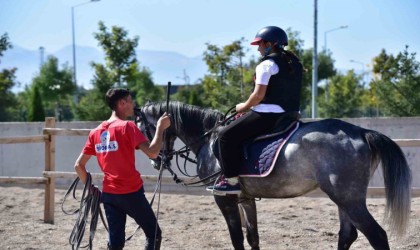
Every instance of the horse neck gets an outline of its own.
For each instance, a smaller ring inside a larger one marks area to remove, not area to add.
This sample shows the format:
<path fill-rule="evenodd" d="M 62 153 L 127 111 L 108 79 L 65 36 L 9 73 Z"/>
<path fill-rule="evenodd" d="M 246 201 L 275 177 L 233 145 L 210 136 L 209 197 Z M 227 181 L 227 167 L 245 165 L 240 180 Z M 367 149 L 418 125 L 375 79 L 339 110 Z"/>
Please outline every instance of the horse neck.
<path fill-rule="evenodd" d="M 209 139 L 209 136 L 204 136 L 205 133 L 215 127 L 217 123 L 223 116 L 220 112 L 208 109 L 205 109 L 190 105 L 174 102 L 173 104 L 171 101 L 169 112 L 172 114 L 174 123 L 171 130 L 174 135 L 178 137 L 186 146 L 190 147 L 195 154 L 196 154 L 203 144 L 208 143 Z"/>

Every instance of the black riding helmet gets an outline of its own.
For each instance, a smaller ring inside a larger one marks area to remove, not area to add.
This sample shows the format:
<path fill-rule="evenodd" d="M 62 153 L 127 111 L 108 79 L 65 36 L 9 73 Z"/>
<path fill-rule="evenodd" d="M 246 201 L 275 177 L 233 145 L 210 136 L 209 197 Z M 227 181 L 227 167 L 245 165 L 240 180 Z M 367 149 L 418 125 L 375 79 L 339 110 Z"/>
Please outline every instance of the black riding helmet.
<path fill-rule="evenodd" d="M 288 44 L 288 38 L 286 32 L 282 29 L 278 27 L 274 26 L 267 26 L 258 31 L 258 32 L 255 37 L 255 38 L 251 43 L 251 45 L 258 45 L 258 42 L 262 40 L 268 42 L 277 43 L 278 46 L 287 46 Z"/>

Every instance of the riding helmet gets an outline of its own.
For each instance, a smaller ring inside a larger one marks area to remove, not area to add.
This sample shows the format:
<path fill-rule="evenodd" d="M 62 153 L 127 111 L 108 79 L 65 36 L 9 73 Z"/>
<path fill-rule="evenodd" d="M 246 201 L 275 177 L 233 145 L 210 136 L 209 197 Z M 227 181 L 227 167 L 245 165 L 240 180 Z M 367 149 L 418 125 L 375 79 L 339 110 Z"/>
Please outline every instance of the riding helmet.
<path fill-rule="evenodd" d="M 287 46 L 288 44 L 288 38 L 286 32 L 282 29 L 278 27 L 274 26 L 268 26 L 259 30 L 255 37 L 255 38 L 251 43 L 251 45 L 258 45 L 258 42 L 262 40 L 268 42 L 277 43 L 277 45 L 282 46 Z"/>

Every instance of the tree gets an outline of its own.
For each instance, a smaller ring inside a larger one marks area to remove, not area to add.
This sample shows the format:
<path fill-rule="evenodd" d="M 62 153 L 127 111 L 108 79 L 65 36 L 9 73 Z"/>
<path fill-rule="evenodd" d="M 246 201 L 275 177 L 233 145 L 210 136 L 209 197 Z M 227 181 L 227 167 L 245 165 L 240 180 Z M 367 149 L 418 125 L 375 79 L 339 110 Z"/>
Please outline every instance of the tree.
<path fill-rule="evenodd" d="M 9 38 L 7 33 L 6 33 L 0 36 L 0 59 L 3 55 L 3 52 L 11 48 L 12 48 L 12 44 L 10 43 Z"/>
<path fill-rule="evenodd" d="M 205 99 L 203 85 L 199 84 L 195 84 L 193 85 L 188 85 L 180 86 L 177 90 L 177 91 L 173 96 L 172 98 L 177 101 L 188 104 L 198 106 L 205 107 L 204 102 Z"/>
<path fill-rule="evenodd" d="M 106 119 L 110 113 L 109 108 L 105 101 L 105 95 L 106 91 L 114 85 L 112 78 L 109 74 L 109 72 L 104 65 L 92 63 L 92 67 L 94 68 L 95 72 L 94 78 L 92 81 L 93 89 L 89 90 L 83 95 L 81 96 L 80 101 L 74 108 L 76 112 L 78 119 L 82 120 L 97 121 Z"/>
<path fill-rule="evenodd" d="M 289 28 L 287 29 L 288 37 L 288 45 L 286 49 L 295 53 L 302 63 L 304 69 L 302 86 L 301 99 L 301 108 L 303 116 L 309 116 L 309 113 L 305 110 L 311 110 L 310 106 L 312 97 L 312 72 L 313 50 L 312 48 L 308 49 L 303 49 L 304 41 L 300 37 L 300 33 Z M 334 67 L 334 61 L 332 57 L 332 53 L 323 51 L 318 54 L 318 84 L 320 81 L 328 79 L 333 76 L 337 73 Z M 322 95 L 324 90 L 318 88 L 318 96 Z"/>
<path fill-rule="evenodd" d="M 14 95 L 11 90 L 15 84 L 15 76 L 16 68 L 14 68 L 9 70 L 7 69 L 3 69 L 0 73 L 0 97 L 1 95 L 0 102 L 0 121 L 8 121 L 12 119 L 13 114 L 11 111 L 16 104 L 16 100 Z"/>
<path fill-rule="evenodd" d="M 303 55 L 301 59 L 304 67 L 304 71 L 302 87 L 301 104 L 302 110 L 311 110 L 310 106 L 312 98 L 312 70 L 313 48 L 304 50 Z M 323 80 L 329 79 L 335 75 L 336 71 L 334 67 L 334 61 L 331 53 L 327 53 L 323 51 L 318 54 L 318 79 L 317 86 Z M 321 103 L 319 99 L 320 96 L 323 96 L 325 90 L 317 87 L 317 94 L 318 92 L 317 100 L 320 109 L 322 108 Z M 309 117 L 309 112 L 303 112 L 306 113 Z"/>
<path fill-rule="evenodd" d="M 37 121 L 43 121 L 45 120 L 45 116 L 42 99 L 39 88 L 39 86 L 35 84 L 32 89 L 30 105 L 28 116 L 28 121 L 34 122 Z"/>
<path fill-rule="evenodd" d="M 41 67 L 39 75 L 33 79 L 33 84 L 37 85 L 45 103 L 54 103 L 62 99 L 67 97 L 68 95 L 72 95 L 75 90 L 75 86 L 72 80 L 72 71 L 67 64 L 62 65 L 62 69 L 60 69 L 58 59 L 53 56 L 49 56 L 46 61 Z"/>
<path fill-rule="evenodd" d="M 253 89 L 253 80 L 250 71 L 254 70 L 250 68 L 250 64 L 244 64 L 242 60 L 245 54 L 244 49 L 242 44 L 244 40 L 242 39 L 222 47 L 207 43 L 207 49 L 203 55 L 203 59 L 207 64 L 210 74 L 204 76 L 200 83 L 203 85 L 205 99 L 204 104 L 216 109 L 226 110 L 236 104 L 245 101 Z"/>
<path fill-rule="evenodd" d="M 80 120 L 102 120 L 107 118 L 110 112 L 105 102 L 105 94 L 107 90 L 113 87 L 127 87 L 134 93 L 134 98 L 138 104 L 142 105 L 148 100 L 157 100 L 163 96 L 162 90 L 154 86 L 151 76 L 151 72 L 143 67 L 140 71 L 135 52 L 138 42 L 139 37 L 128 38 L 128 32 L 121 27 L 113 26 L 110 32 L 103 22 L 99 22 L 99 32 L 94 34 L 105 53 L 105 64 L 92 62 L 91 65 L 95 72 L 92 82 L 93 88 L 82 95 L 79 103 L 74 108 Z"/>
<path fill-rule="evenodd" d="M 361 76 L 356 75 L 352 70 L 345 75 L 338 74 L 332 77 L 330 80 L 328 91 L 325 96 L 327 98 L 320 98 L 320 115 L 324 117 L 332 117 L 336 118 L 353 117 L 357 116 L 360 109 L 363 89 L 361 82 Z"/>
<path fill-rule="evenodd" d="M 0 102 L 0 121 L 8 121 L 13 119 L 13 109 L 16 105 L 16 100 L 14 95 L 11 90 L 16 84 L 15 75 L 17 68 L 13 68 L 11 69 L 3 69 L 0 73 L 0 97 L 1 95 Z M 9 40 L 7 33 L 6 33 L 0 37 L 0 60 L 3 55 L 3 52 L 8 49 L 13 48 Z"/>
<path fill-rule="evenodd" d="M 46 61 L 42 66 L 38 75 L 33 79 L 32 84 L 39 90 L 47 115 L 53 115 L 60 120 L 71 120 L 73 116 L 71 112 L 64 116 L 62 110 L 70 110 L 73 93 L 75 92 L 76 88 L 72 80 L 72 71 L 67 64 L 62 65 L 62 69 L 60 69 L 58 59 L 53 56 L 49 56 Z"/>
<path fill-rule="evenodd" d="M 135 50 L 138 44 L 139 37 L 137 35 L 132 39 L 127 38 L 128 32 L 122 28 L 117 26 L 113 26 L 110 33 L 107 28 L 103 22 L 99 22 L 99 32 L 94 34 L 94 36 L 102 47 L 105 53 L 106 57 L 105 56 L 106 67 L 109 71 L 109 76 L 112 80 L 118 87 L 122 87 L 127 82 L 127 78 L 129 78 L 132 71 L 132 65 L 137 62 Z"/>
<path fill-rule="evenodd" d="M 32 89 L 30 86 L 26 85 L 24 88 L 24 90 L 16 94 L 16 96 L 17 104 L 13 110 L 14 116 L 13 120 L 16 121 L 28 121 L 28 115 L 29 111 L 32 106 L 31 102 L 32 100 Z"/>
<path fill-rule="evenodd" d="M 294 53 L 298 58 L 302 58 L 303 56 L 304 51 L 303 46 L 304 42 L 300 37 L 300 32 L 296 31 L 294 31 L 290 28 L 289 28 L 286 30 L 288 38 L 288 43 L 287 50 L 288 50 Z"/>
<path fill-rule="evenodd" d="M 396 56 L 390 55 L 383 49 L 379 55 L 374 58 L 374 62 L 373 71 L 376 75 L 375 80 L 371 83 L 371 87 L 376 95 L 377 95 L 381 111 L 390 116 L 420 116 L 420 77 L 419 70 L 420 64 L 415 57 L 416 53 L 408 53 L 408 46 L 406 46 L 405 50 Z"/>
<path fill-rule="evenodd" d="M 160 88 L 154 85 L 152 78 L 152 73 L 147 69 L 143 67 L 141 70 L 138 70 L 138 63 L 132 65 L 132 72 L 131 77 L 128 81 L 127 86 L 134 95 L 137 105 L 144 105 L 148 101 L 157 101 L 162 100 L 165 92 L 163 88 Z"/>

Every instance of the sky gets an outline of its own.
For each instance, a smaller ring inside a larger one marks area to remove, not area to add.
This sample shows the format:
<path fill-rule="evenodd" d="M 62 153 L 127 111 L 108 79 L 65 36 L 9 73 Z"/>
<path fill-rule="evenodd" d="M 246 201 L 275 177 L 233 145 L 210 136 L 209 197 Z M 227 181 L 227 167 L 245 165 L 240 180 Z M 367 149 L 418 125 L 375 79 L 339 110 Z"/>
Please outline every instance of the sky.
<path fill-rule="evenodd" d="M 139 49 L 177 52 L 188 57 L 202 56 L 207 43 L 223 46 L 243 37 L 249 42 L 262 27 L 273 25 L 299 32 L 305 48 L 312 48 L 314 44 L 314 0 L 102 0 L 98 1 L 80 0 L 0 0 L 0 35 L 8 33 L 11 44 L 36 51 L 41 46 L 45 48 L 46 53 L 52 53 L 72 44 L 72 33 L 71 10 L 74 10 L 76 45 L 82 46 L 98 47 L 93 35 L 98 29 L 98 22 L 103 21 L 107 27 L 118 26 L 126 28 L 129 37 L 140 36 Z M 395 55 L 409 45 L 409 52 L 420 53 L 420 34 L 419 30 L 420 0 L 318 0 L 318 52 L 326 46 L 332 53 L 336 68 L 341 69 L 369 70 L 372 66 L 372 58 L 378 55 L 383 47 L 387 52 Z M 245 47 L 248 51 L 248 56 L 258 56 L 257 48 L 247 43 Z M 343 29 L 337 29 L 342 26 L 349 26 Z"/>

